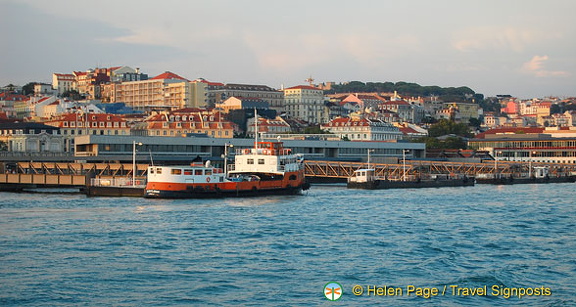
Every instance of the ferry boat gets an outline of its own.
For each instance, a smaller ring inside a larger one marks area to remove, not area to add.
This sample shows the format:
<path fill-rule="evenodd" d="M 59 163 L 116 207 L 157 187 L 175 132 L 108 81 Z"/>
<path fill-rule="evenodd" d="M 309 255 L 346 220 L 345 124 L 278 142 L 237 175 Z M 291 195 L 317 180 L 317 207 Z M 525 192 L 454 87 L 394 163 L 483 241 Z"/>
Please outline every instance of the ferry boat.
<path fill-rule="evenodd" d="M 230 166 L 230 170 L 213 167 L 209 160 L 205 163 L 193 163 L 189 165 L 177 166 L 149 166 L 144 196 L 148 198 L 195 198 L 249 196 L 277 194 L 297 194 L 304 190 L 308 189 L 310 185 L 305 181 L 303 157 L 297 154 L 293 154 L 290 149 L 284 148 L 282 142 L 255 142 L 255 148 L 236 150 L 234 164 Z"/>
<path fill-rule="evenodd" d="M 375 176 L 375 169 L 371 168 L 369 169 L 361 169 L 354 171 L 354 175 L 348 178 L 347 188 L 354 189 L 367 189 L 371 190 L 380 189 L 418 188 L 452 187 L 474 186 L 475 181 L 474 178 L 465 175 L 451 174 L 436 174 L 422 175 L 419 177 L 409 176 L 405 176 L 405 178 L 388 178 L 377 176 Z"/>

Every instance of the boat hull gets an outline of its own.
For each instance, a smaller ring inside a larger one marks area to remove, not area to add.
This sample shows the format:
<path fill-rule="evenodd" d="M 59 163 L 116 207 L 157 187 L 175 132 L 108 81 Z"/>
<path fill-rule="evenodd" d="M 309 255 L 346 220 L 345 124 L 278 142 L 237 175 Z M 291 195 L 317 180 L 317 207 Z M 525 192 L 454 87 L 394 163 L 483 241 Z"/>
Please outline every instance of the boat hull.
<path fill-rule="evenodd" d="M 518 184 L 534 184 L 557 183 L 572 183 L 576 182 L 576 176 L 563 176 L 561 177 L 554 177 L 532 178 L 516 178 L 512 177 L 492 178 L 488 178 L 476 179 L 476 183 L 481 184 L 505 185 Z"/>
<path fill-rule="evenodd" d="M 144 196 L 144 187 L 120 187 L 88 186 L 85 191 L 87 196 L 98 196 L 121 197 L 140 197 Z"/>
<path fill-rule="evenodd" d="M 193 198 L 214 198 L 237 197 L 253 197 L 271 195 L 292 195 L 299 194 L 306 189 L 306 184 L 301 186 L 280 188 L 260 189 L 256 188 L 246 189 L 242 189 L 226 190 L 215 187 L 205 187 L 191 186 L 186 189 L 180 190 L 171 190 L 147 189 L 144 194 L 144 197 L 149 198 L 176 198 L 180 199 Z"/>
<path fill-rule="evenodd" d="M 400 181 L 378 180 L 371 181 L 365 182 L 348 182 L 347 187 L 351 189 L 366 189 L 370 190 L 385 189 L 394 189 L 417 188 L 430 188 L 451 187 L 455 187 L 474 186 L 474 178 L 463 178 L 465 179 L 441 180 L 433 180 L 411 181 Z"/>

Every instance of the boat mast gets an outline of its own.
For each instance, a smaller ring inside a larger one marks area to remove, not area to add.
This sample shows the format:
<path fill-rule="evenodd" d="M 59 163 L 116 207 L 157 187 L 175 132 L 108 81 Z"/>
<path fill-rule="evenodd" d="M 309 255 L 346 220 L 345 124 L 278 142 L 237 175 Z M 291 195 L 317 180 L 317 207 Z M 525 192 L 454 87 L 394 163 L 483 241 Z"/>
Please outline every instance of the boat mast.
<path fill-rule="evenodd" d="M 257 153 L 258 134 L 258 120 L 257 109 L 255 106 L 254 111 L 255 129 L 255 140 L 254 145 L 256 155 Z"/>

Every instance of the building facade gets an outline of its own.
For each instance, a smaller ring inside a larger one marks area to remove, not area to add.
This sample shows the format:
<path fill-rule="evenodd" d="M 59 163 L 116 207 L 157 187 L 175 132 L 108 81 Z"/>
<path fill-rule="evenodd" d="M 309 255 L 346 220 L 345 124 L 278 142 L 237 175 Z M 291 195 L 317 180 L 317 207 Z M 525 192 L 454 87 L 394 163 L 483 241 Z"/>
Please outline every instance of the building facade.
<path fill-rule="evenodd" d="M 282 92 L 265 85 L 235 84 L 226 84 L 211 91 L 215 98 L 216 103 L 223 102 L 232 97 L 245 97 L 256 98 L 268 103 L 269 108 L 273 109 L 280 113 L 284 111 L 284 95 Z"/>
<path fill-rule="evenodd" d="M 236 129 L 235 125 L 231 122 L 225 119 L 222 112 L 203 109 L 186 108 L 169 112 L 164 112 L 152 115 L 137 127 L 138 132 L 135 134 L 150 136 L 181 137 L 191 134 L 201 134 L 215 138 L 232 138 Z"/>
<path fill-rule="evenodd" d="M 11 152 L 34 153 L 43 153 L 47 152 L 54 153 L 60 153 L 65 151 L 64 138 L 60 133 L 59 128 L 38 123 L 0 123 L 0 141 L 6 143 L 7 147 L 7 151 Z"/>
<path fill-rule="evenodd" d="M 170 72 L 166 72 L 148 80 L 124 82 L 115 85 L 110 91 L 114 93 L 110 95 L 110 103 L 123 102 L 128 106 L 136 110 L 145 112 L 157 110 L 174 110 L 186 107 L 191 102 L 192 86 L 188 80 Z"/>
<path fill-rule="evenodd" d="M 322 129 L 339 136 L 342 139 L 347 139 L 353 141 L 377 141 L 400 140 L 403 138 L 403 134 L 398 127 L 379 119 L 355 118 L 337 118 L 332 120 L 328 123 L 320 126 Z"/>
<path fill-rule="evenodd" d="M 329 110 L 324 101 L 324 95 L 322 90 L 318 88 L 310 86 L 302 86 L 302 85 L 284 89 L 284 109 L 287 115 L 291 117 L 306 121 L 310 123 L 319 124 L 329 122 Z"/>

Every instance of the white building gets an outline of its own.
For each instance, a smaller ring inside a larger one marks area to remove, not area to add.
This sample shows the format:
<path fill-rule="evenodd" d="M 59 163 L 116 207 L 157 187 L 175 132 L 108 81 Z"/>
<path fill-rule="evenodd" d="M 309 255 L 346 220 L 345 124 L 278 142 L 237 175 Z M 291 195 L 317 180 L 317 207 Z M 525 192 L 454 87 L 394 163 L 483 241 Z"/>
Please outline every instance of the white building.
<path fill-rule="evenodd" d="M 403 134 L 398 127 L 395 126 L 382 120 L 362 118 L 357 119 L 349 118 L 337 118 L 332 120 L 328 123 L 321 126 L 321 128 L 328 131 L 333 134 L 339 135 L 341 139 L 370 141 L 399 140 L 403 138 Z"/>
<path fill-rule="evenodd" d="M 310 86 L 297 86 L 284 89 L 284 99 L 285 111 L 288 116 L 309 122 L 310 123 L 325 123 L 329 121 L 329 110 L 324 101 L 324 95 L 322 90 L 318 88 Z"/>

